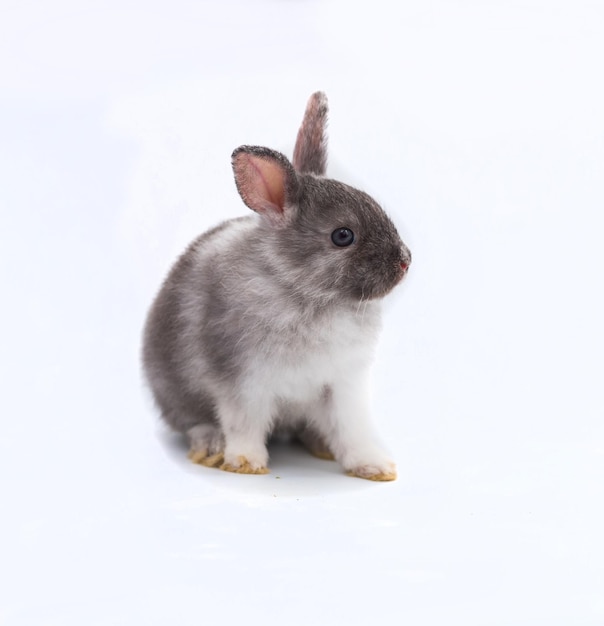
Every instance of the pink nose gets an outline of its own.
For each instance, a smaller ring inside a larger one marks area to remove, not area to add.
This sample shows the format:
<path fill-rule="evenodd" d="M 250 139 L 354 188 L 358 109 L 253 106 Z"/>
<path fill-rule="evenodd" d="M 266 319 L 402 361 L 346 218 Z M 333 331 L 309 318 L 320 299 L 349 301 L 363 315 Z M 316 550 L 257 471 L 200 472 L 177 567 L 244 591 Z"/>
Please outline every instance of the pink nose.
<path fill-rule="evenodd" d="M 408 269 L 409 265 L 407 263 L 403 262 L 401 262 L 400 265 L 401 268 L 405 273 Z"/>

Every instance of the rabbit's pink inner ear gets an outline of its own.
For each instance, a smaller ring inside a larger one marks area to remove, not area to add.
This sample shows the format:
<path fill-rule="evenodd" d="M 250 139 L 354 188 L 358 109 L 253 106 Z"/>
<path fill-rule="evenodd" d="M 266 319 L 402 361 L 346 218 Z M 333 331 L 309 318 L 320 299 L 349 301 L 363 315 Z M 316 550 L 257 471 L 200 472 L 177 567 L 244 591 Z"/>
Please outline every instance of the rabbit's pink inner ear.
<path fill-rule="evenodd" d="M 236 156 L 235 169 L 239 191 L 245 203 L 252 209 L 260 213 L 272 213 L 283 214 L 285 203 L 285 173 L 280 165 L 275 161 L 246 153 L 242 153 Z"/>

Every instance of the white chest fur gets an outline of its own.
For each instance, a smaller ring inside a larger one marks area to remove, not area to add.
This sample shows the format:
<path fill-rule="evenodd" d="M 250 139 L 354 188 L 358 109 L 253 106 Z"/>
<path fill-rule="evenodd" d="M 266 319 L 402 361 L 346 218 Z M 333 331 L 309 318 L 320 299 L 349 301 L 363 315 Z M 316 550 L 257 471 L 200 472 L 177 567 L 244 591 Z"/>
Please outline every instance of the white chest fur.
<path fill-rule="evenodd" d="M 292 405 L 303 406 L 316 401 L 326 388 L 336 386 L 358 377 L 359 373 L 365 371 L 371 359 L 380 324 L 380 312 L 378 303 L 366 303 L 358 309 L 336 313 L 327 322 L 324 318 L 318 323 L 299 328 L 290 341 L 284 343 L 280 333 L 267 337 L 254 355 L 248 362 L 243 379 L 246 395 L 263 398 L 263 402 L 285 402 Z"/>

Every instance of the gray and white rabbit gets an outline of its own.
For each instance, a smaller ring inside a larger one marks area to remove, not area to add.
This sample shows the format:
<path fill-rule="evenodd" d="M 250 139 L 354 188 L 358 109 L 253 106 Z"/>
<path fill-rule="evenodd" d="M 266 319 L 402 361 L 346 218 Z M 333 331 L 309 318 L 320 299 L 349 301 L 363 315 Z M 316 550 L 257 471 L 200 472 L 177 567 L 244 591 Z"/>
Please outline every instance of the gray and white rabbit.
<path fill-rule="evenodd" d="M 145 373 L 164 420 L 176 430 L 187 435 L 190 443 L 189 457 L 197 463 L 234 472 L 259 474 L 268 472 L 267 438 L 278 429 L 291 431 L 317 456 L 336 459 L 350 475 L 381 481 L 396 479 L 396 466 L 376 442 L 369 420 L 367 382 L 369 366 L 380 327 L 380 300 L 404 278 L 412 258 L 388 216 L 370 196 L 341 182 L 325 178 L 327 99 L 320 91 L 311 96 L 297 137 L 292 164 L 283 154 L 264 147 L 242 146 L 233 151 L 232 163 L 236 185 L 242 200 L 256 214 L 226 221 L 196 239 L 173 266 L 152 306 L 145 326 L 143 356 Z"/>

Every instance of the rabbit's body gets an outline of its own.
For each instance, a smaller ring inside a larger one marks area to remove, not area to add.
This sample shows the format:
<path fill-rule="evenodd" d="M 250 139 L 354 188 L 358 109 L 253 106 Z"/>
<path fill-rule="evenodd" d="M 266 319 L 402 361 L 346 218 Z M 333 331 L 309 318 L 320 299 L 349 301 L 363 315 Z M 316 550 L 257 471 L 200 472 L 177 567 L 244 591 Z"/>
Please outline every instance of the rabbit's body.
<path fill-rule="evenodd" d="M 316 153 L 307 145 L 294 170 L 284 156 L 262 148 L 239 148 L 234 154 L 235 177 L 243 200 L 260 214 L 227 221 L 195 240 L 174 266 L 150 310 L 145 332 L 144 359 L 146 374 L 164 418 L 173 428 L 190 436 L 192 460 L 237 472 L 264 473 L 268 462 L 266 438 L 278 428 L 296 433 L 316 455 L 333 455 L 351 474 L 384 481 L 395 477 L 394 465 L 374 442 L 368 420 L 366 384 L 368 368 L 380 326 L 380 299 L 402 279 L 411 257 L 392 224 L 372 198 L 362 192 L 318 175 Z M 307 109 L 305 123 L 314 122 Z M 314 102 L 325 100 L 315 93 Z"/>

